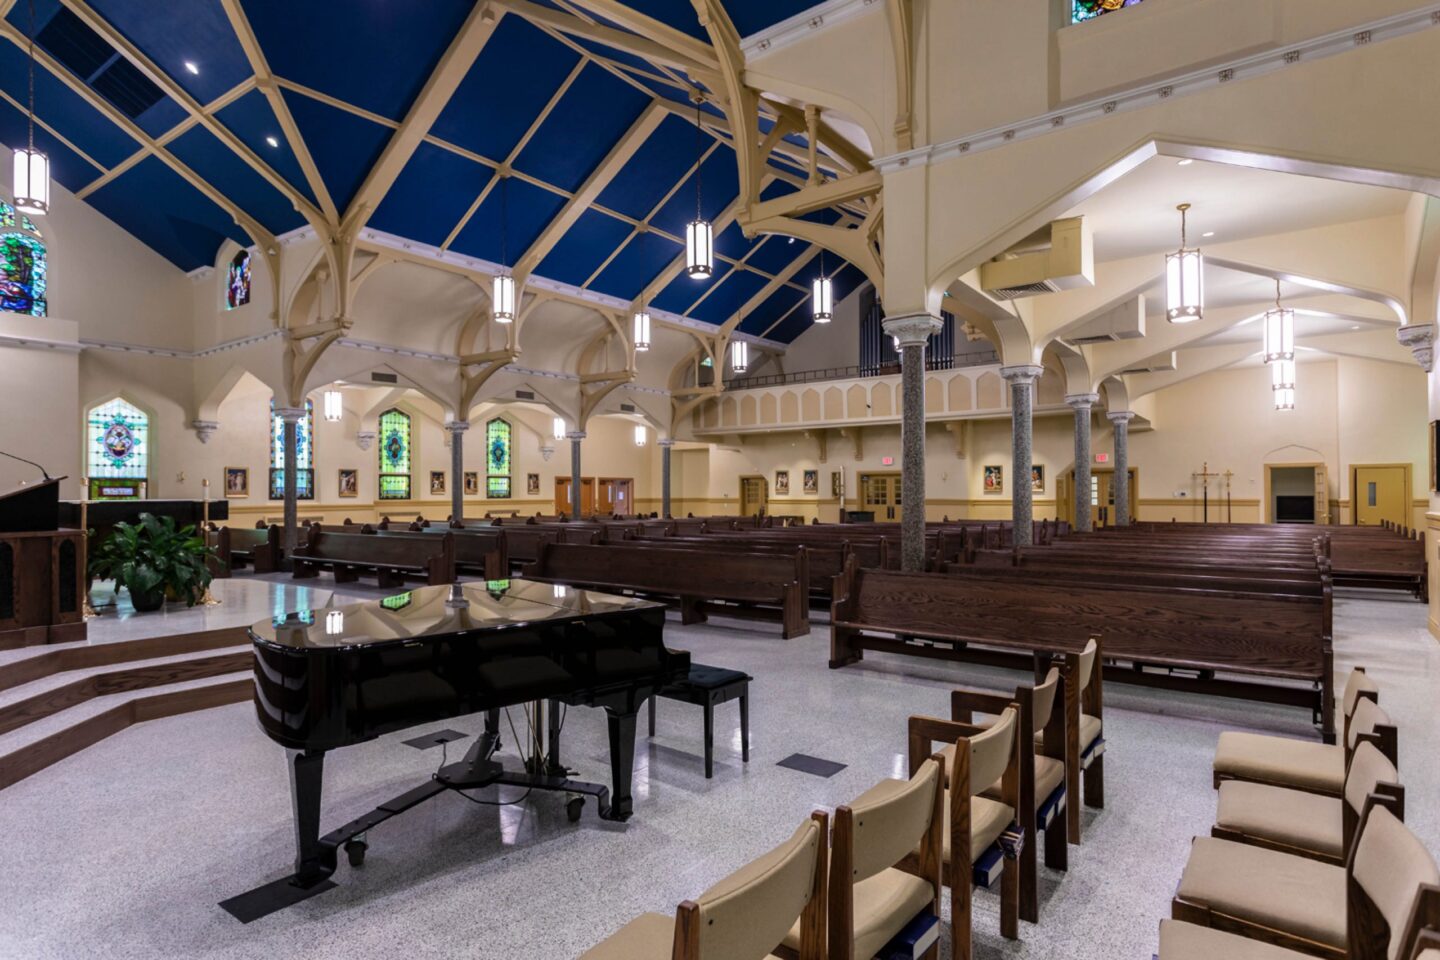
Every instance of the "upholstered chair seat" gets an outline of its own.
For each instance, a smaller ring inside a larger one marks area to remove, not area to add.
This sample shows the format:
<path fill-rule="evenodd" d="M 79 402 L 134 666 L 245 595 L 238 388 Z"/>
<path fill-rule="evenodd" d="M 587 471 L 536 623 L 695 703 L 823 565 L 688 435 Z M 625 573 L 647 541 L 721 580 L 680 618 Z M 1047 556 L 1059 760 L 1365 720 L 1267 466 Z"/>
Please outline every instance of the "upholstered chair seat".
<path fill-rule="evenodd" d="M 1338 797 L 1343 791 L 1348 754 L 1360 739 L 1374 733 L 1377 727 L 1390 726 L 1390 719 L 1373 700 L 1363 699 L 1358 702 L 1347 724 L 1347 730 L 1342 744 L 1327 744 L 1232 731 L 1223 732 L 1219 739 L 1214 762 L 1214 772 L 1218 781 L 1233 779 L 1259 782 Z"/>
<path fill-rule="evenodd" d="M 1158 960 L 1300 960 L 1307 956 L 1292 950 L 1229 933 L 1194 924 L 1168 919 L 1161 922 Z"/>
<path fill-rule="evenodd" d="M 655 913 L 646 913 L 635 918 L 601 944 L 583 955 L 582 960 L 671 960 L 675 933 L 675 922 L 673 917 Z M 773 954 L 767 954 L 762 960 L 781 960 Z"/>

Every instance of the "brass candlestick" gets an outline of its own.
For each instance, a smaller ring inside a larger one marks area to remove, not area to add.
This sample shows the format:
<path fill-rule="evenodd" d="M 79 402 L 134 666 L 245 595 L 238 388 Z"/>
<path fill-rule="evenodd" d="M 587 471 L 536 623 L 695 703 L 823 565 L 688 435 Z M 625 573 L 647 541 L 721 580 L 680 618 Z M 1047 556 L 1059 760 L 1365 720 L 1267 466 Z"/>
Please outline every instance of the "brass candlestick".
<path fill-rule="evenodd" d="M 202 486 L 204 491 L 202 509 L 202 539 L 208 547 L 210 492 L 210 486 L 208 478 L 202 478 Z M 208 583 L 200 601 L 201 605 L 217 605 L 222 602 L 212 594 Z"/>
<path fill-rule="evenodd" d="M 85 586 L 82 613 L 84 619 L 92 619 L 100 616 L 90 602 L 90 579 L 88 571 L 89 542 L 88 517 L 88 503 L 89 477 L 81 476 L 80 480 L 82 487 L 79 510 L 80 526 L 82 534 L 82 542 L 84 553 L 84 580 Z"/>

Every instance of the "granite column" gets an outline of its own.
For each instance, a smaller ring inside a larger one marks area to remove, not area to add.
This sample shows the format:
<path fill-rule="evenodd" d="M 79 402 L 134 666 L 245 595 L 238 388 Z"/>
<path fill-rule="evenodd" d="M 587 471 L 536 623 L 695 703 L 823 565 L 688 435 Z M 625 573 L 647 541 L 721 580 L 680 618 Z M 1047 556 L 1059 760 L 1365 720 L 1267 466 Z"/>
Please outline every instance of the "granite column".
<path fill-rule="evenodd" d="M 571 442 L 571 520 L 577 520 L 581 518 L 582 497 L 581 458 L 581 444 L 587 435 L 584 431 L 573 431 L 566 435 Z"/>
<path fill-rule="evenodd" d="M 1093 529 L 1092 510 L 1092 448 L 1091 443 L 1093 406 L 1099 399 L 1097 394 L 1067 395 L 1066 402 L 1074 411 L 1074 445 L 1075 467 L 1073 490 L 1074 526 L 1078 532 L 1089 532 Z"/>
<path fill-rule="evenodd" d="M 463 454 L 464 444 L 463 437 L 469 426 L 468 421 L 456 420 L 446 423 L 445 428 L 451 435 L 451 499 L 452 503 L 451 522 L 463 524 L 464 516 L 464 461 Z"/>
<path fill-rule="evenodd" d="M 1130 411 L 1108 412 L 1108 419 L 1112 422 L 1114 433 L 1114 478 L 1112 487 L 1115 504 L 1114 525 L 1118 527 L 1128 526 L 1131 522 L 1130 509 L 1130 481 L 1128 469 L 1128 425 L 1135 415 Z"/>
<path fill-rule="evenodd" d="M 662 474 L 661 483 L 662 500 L 660 513 L 662 518 L 667 519 L 671 518 L 672 470 L 672 449 L 675 442 L 671 439 L 662 439 L 658 441 L 661 452 L 661 470 Z"/>
<path fill-rule="evenodd" d="M 283 538 L 286 564 L 295 552 L 298 542 L 298 424 L 307 411 L 303 404 L 299 407 L 277 407 L 275 413 L 282 419 L 283 473 Z"/>
<path fill-rule="evenodd" d="M 902 570 L 910 572 L 923 572 L 925 565 L 926 482 L 925 475 L 925 349 L 930 337 L 944 327 L 940 318 L 923 313 L 886 318 L 883 323 L 883 331 L 893 339 L 901 358 L 902 390 L 902 464 L 901 488 L 902 526 Z"/>
<path fill-rule="evenodd" d="M 1043 374 L 1043 367 L 1033 364 L 1001 367 L 1000 374 L 1011 385 L 1012 429 L 1012 541 L 1016 546 L 1030 546 L 1033 541 L 1033 495 L 1031 478 L 1033 458 L 1033 401 L 1035 381 Z"/>

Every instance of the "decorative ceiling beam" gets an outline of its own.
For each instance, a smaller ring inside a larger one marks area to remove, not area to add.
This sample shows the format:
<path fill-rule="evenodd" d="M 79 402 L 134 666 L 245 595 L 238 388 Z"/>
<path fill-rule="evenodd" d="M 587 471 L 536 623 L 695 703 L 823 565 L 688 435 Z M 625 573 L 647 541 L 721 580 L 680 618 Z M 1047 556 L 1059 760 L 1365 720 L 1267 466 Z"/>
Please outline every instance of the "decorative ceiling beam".
<path fill-rule="evenodd" d="M 363 227 L 390 189 L 460 85 L 493 35 L 503 15 L 503 10 L 498 14 L 491 3 L 481 2 L 475 6 L 430 75 L 424 86 L 346 210 L 342 226 L 343 231 L 352 235 Z"/>
<path fill-rule="evenodd" d="M 827 124 L 820 120 L 817 126 L 817 132 L 821 146 L 842 164 L 857 172 L 872 169 L 872 159 L 861 150 Z M 791 105 L 774 101 L 766 102 L 781 117 L 802 128 L 805 127 L 804 111 Z"/>
<path fill-rule="evenodd" d="M 762 171 L 766 165 L 764 156 L 758 153 L 759 94 L 744 83 L 744 56 L 740 49 L 739 36 L 720 0 L 691 0 L 700 23 L 705 28 L 719 60 L 726 100 L 724 111 L 729 122 L 733 148 L 737 159 L 740 194 L 746 208 L 758 201 L 761 189 Z"/>
<path fill-rule="evenodd" d="M 533 24 L 552 28 L 573 37 L 597 42 L 626 53 L 685 72 L 689 77 L 708 80 L 719 80 L 719 67 L 713 53 L 704 47 L 705 56 L 697 57 L 678 52 L 675 48 L 642 36 L 584 20 L 570 14 L 525 0 L 493 0 L 498 6 L 522 17 Z"/>
<path fill-rule="evenodd" d="M 592 205 L 613 179 L 625 166 L 660 125 L 667 113 L 657 104 L 652 102 L 586 180 L 515 264 L 514 273 L 517 285 L 523 285 L 531 272 L 539 265 L 566 233 Z"/>
<path fill-rule="evenodd" d="M 318 231 L 323 224 L 338 228 L 339 214 L 286 102 L 239 0 L 220 0 L 241 47 L 248 59 L 258 88 L 265 96 L 279 124 L 288 146 L 292 150 L 323 216 L 320 222 L 311 221 Z M 303 214 L 309 206 L 308 201 L 304 207 L 297 207 Z"/>
<path fill-rule="evenodd" d="M 888 0 L 886 9 L 895 61 L 896 81 L 896 117 L 894 129 L 898 151 L 912 150 L 914 144 L 913 89 L 914 85 L 913 46 L 913 19 L 912 0 Z"/>
<path fill-rule="evenodd" d="M 709 45 L 659 21 L 636 11 L 617 0 L 575 0 L 575 5 L 678 54 L 702 64 L 715 63 L 717 54 Z"/>
<path fill-rule="evenodd" d="M 788 217 L 800 215 L 879 193 L 883 186 L 883 180 L 878 171 L 870 170 L 864 172 L 805 187 L 791 194 L 771 200 L 756 203 L 750 207 L 748 219 L 761 220 L 783 216 Z"/>

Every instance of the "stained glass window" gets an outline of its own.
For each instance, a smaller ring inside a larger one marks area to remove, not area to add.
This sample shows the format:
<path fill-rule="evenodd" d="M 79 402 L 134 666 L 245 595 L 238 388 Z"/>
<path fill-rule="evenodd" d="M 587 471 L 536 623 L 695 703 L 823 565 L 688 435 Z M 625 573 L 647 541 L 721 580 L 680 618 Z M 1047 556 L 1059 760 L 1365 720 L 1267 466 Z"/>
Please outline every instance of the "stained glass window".
<path fill-rule="evenodd" d="M 382 414 L 379 421 L 379 499 L 410 499 L 411 437 L 411 417 L 397 409 L 392 409 Z"/>
<path fill-rule="evenodd" d="M 148 415 L 119 397 L 93 408 L 89 413 L 87 441 L 88 446 L 87 465 L 92 498 L 143 496 L 143 487 L 148 475 L 149 446 L 148 439 Z"/>
<path fill-rule="evenodd" d="M 508 421 L 497 417 L 487 422 L 487 497 L 495 499 L 509 499 L 511 490 L 510 482 L 512 429 Z"/>
<path fill-rule="evenodd" d="M 297 499 L 307 500 L 314 499 L 313 401 L 307 399 L 305 416 L 296 423 L 297 473 Z M 270 499 L 284 499 L 284 421 L 275 411 L 275 405 L 273 397 L 270 402 L 270 411 L 272 423 L 272 450 L 269 493 Z"/>
<path fill-rule="evenodd" d="M 1127 7 L 1138 5 L 1143 0 L 1072 0 L 1072 23 L 1079 23 Z"/>
<path fill-rule="evenodd" d="M 18 219 L 19 228 L 25 232 L 6 232 L 0 235 L 0 310 L 37 316 L 45 316 L 47 312 L 46 288 L 47 284 L 46 248 L 39 238 L 40 232 L 29 216 L 21 214 Z M 17 224 L 17 213 L 10 204 L 0 201 L 0 230 L 15 231 Z"/>
<path fill-rule="evenodd" d="M 227 283 L 227 309 L 234 309 L 249 303 L 251 298 L 252 281 L 251 258 L 248 250 L 241 249 L 229 263 Z"/>

